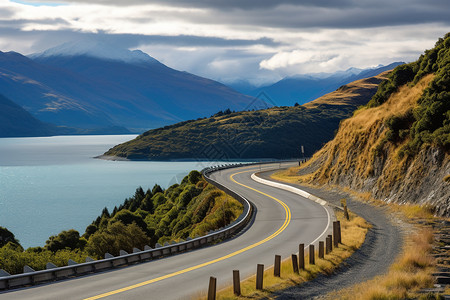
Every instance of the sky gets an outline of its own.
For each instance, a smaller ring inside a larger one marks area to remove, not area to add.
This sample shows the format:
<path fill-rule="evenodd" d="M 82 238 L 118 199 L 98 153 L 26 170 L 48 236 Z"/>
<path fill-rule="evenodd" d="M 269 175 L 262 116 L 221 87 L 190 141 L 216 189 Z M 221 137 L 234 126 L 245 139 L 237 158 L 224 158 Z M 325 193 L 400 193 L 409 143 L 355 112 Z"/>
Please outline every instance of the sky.
<path fill-rule="evenodd" d="M 66 42 L 89 40 L 105 41 L 114 46 L 142 50 L 170 67 L 228 83 L 244 81 L 257 85 L 267 84 L 292 75 L 324 72 L 329 73 L 354 67 L 366 68 L 398 61 L 415 61 L 423 51 L 433 47 L 437 39 L 450 31 L 450 2 L 446 0 L 244 0 L 85 0 L 78 1 L 64 0 L 50 0 L 46 2 L 30 0 L 17 1 L 0 0 L 0 51 L 15 51 L 26 55 L 43 51 Z"/>

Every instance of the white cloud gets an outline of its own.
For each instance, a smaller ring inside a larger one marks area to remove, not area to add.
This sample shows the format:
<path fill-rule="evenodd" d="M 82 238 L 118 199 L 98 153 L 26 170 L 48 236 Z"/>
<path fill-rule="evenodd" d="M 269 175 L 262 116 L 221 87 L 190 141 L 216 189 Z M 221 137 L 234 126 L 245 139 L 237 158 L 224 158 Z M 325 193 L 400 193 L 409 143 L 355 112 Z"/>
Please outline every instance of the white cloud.
<path fill-rule="evenodd" d="M 171 1 L 169 6 L 162 1 L 152 1 L 151 5 L 146 1 L 136 0 L 129 6 L 122 1 L 120 6 L 113 1 L 99 0 L 91 3 L 60 0 L 66 4 L 57 6 L 35 6 L 6 1 L 0 2 L 0 51 L 13 50 L 27 54 L 42 51 L 53 46 L 94 33 L 99 33 L 118 40 L 126 35 L 158 36 L 172 37 L 174 41 L 183 39 L 183 43 L 155 42 L 144 41 L 129 47 L 139 48 L 171 67 L 227 82 L 245 79 L 257 83 L 261 83 L 300 73 L 329 72 L 355 67 L 363 68 L 400 60 L 407 61 L 415 60 L 426 48 L 431 48 L 436 40 L 448 31 L 448 21 L 444 20 L 447 10 L 435 0 L 426 5 L 422 1 L 412 0 L 405 14 L 403 1 L 397 4 L 389 0 L 382 0 L 387 9 L 381 4 L 370 8 L 357 4 L 341 9 L 331 1 L 319 1 L 316 7 L 313 0 L 307 5 L 298 4 L 294 1 L 282 1 L 290 5 L 257 6 L 259 2 L 253 2 L 246 7 L 240 7 L 240 2 L 211 4 L 207 1 L 197 1 L 198 5 L 190 5 L 181 1 Z M 223 41 L 234 39 L 255 40 L 272 39 L 275 43 L 237 43 L 228 45 Z M 205 44 L 197 41 L 194 37 L 218 39 Z M 181 36 L 193 36 L 188 40 Z"/>
<path fill-rule="evenodd" d="M 260 67 L 264 69 L 273 70 L 290 67 L 298 65 L 299 66 L 308 63 L 320 64 L 326 62 L 327 62 L 336 57 L 336 56 L 322 52 L 318 51 L 306 50 L 292 50 L 294 51 L 287 52 L 283 51 L 276 54 L 269 59 L 261 61 Z"/>

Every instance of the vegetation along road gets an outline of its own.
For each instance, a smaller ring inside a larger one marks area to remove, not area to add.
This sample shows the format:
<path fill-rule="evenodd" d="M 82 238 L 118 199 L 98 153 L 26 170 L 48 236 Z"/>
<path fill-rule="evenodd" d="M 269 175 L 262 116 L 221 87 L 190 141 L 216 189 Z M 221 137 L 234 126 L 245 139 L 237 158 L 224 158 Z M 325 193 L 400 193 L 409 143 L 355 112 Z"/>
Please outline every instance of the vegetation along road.
<path fill-rule="evenodd" d="M 272 265 L 276 254 L 286 258 L 297 252 L 299 242 L 307 245 L 316 241 L 320 237 L 331 233 L 330 223 L 333 216 L 332 210 L 290 192 L 267 186 L 253 181 L 250 176 L 261 169 L 278 168 L 279 164 L 250 166 L 224 170 L 211 174 L 212 178 L 245 197 L 255 204 L 257 213 L 253 223 L 244 233 L 226 242 L 198 250 L 112 271 L 34 287 L 22 289 L 0 294 L 0 299 L 118 299 L 188 299 L 206 291 L 210 276 L 215 276 L 220 287 L 231 283 L 233 269 L 241 270 L 241 280 L 256 273 L 256 264 L 263 264 L 266 268 Z"/>

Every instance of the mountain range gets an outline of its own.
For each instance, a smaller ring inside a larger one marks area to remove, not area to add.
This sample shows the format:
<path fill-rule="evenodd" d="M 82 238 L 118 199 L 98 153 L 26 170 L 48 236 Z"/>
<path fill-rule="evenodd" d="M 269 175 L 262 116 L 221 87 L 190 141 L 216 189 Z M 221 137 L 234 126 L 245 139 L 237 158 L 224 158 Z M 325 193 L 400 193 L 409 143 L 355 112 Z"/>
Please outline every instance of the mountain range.
<path fill-rule="evenodd" d="M 276 84 L 252 92 L 255 97 L 242 94 L 218 82 L 174 69 L 168 67 L 140 50 L 131 50 L 119 48 L 103 43 L 90 41 L 67 43 L 27 57 L 15 52 L 0 52 L 0 94 L 24 109 L 44 125 L 43 135 L 64 134 L 92 134 L 96 133 L 119 134 L 133 132 L 140 133 L 149 129 L 213 115 L 219 111 L 240 111 L 264 109 L 273 106 L 292 105 L 296 102 L 302 103 L 322 95 L 356 79 L 373 76 L 399 63 L 395 63 L 388 66 L 362 70 L 353 68 L 346 71 L 328 74 L 301 75 L 284 79 Z M 5 136 L 23 136 L 23 124 L 18 124 L 17 133 L 10 125 Z M 19 116 L 10 115 L 8 124 L 14 125 Z"/>
<path fill-rule="evenodd" d="M 298 75 L 286 77 L 275 83 L 256 88 L 248 83 L 242 81 L 229 85 L 241 92 L 257 97 L 263 95 L 268 99 L 267 101 L 277 106 L 291 106 L 296 103 L 300 104 L 304 104 L 333 91 L 341 86 L 360 79 L 372 77 L 382 73 L 387 70 L 391 70 L 399 65 L 404 64 L 404 62 L 395 62 L 386 66 L 380 65 L 376 67 L 367 69 L 351 68 L 344 71 L 340 71 L 333 73 L 318 73 Z"/>
<path fill-rule="evenodd" d="M 189 119 L 193 119 L 213 114 L 222 109 L 242 110 L 247 108 L 255 98 L 241 94 L 218 82 L 169 68 L 143 52 L 117 49 L 112 50 L 108 45 L 98 44 L 79 45 L 75 43 L 63 45 L 29 57 L 14 52 L 0 53 L 0 90 L 2 94 L 24 108 L 34 116 L 43 122 L 84 129 L 115 127 L 120 126 L 140 131 Z"/>

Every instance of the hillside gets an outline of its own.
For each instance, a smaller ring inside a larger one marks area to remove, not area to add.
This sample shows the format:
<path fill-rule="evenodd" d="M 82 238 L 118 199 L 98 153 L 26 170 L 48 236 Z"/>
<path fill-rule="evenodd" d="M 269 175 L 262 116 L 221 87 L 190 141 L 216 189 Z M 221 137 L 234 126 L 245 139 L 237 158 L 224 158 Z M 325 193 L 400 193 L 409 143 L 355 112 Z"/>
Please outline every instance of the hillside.
<path fill-rule="evenodd" d="M 375 198 L 389 202 L 404 203 L 412 203 L 432 206 L 439 215 L 450 215 L 450 33 L 438 41 L 433 49 L 426 51 L 416 62 L 397 67 L 380 86 L 376 94 L 365 108 L 358 110 L 353 117 L 343 121 L 335 138 L 318 151 L 309 162 L 300 168 L 301 180 L 312 183 L 334 184 L 369 193 Z"/>
<path fill-rule="evenodd" d="M 206 116 L 225 109 L 242 110 L 248 107 L 254 98 L 239 93 L 215 81 L 172 69 L 168 67 L 142 52 L 115 48 L 105 44 L 80 44 L 74 43 L 51 49 L 43 53 L 34 55 L 29 58 L 14 52 L 0 53 L 0 89 L 5 96 L 13 100 L 41 121 L 58 125 L 87 129 L 91 129 L 120 126 L 132 129 L 137 132 L 185 120 Z"/>
<path fill-rule="evenodd" d="M 263 92 L 278 106 L 286 105 L 290 106 L 296 103 L 302 104 L 306 103 L 333 91 L 339 87 L 357 80 L 376 76 L 387 70 L 391 70 L 397 66 L 403 64 L 403 62 L 395 62 L 386 66 L 379 66 L 375 68 L 363 69 L 351 68 L 347 70 L 328 74 L 311 74 L 299 75 L 287 77 L 271 85 L 261 87 L 252 91 L 248 91 L 248 94 L 255 96 Z"/>
<path fill-rule="evenodd" d="M 56 130 L 53 126 L 42 123 L 21 107 L 16 104 L 2 95 L 0 93 L 0 137 L 15 137 L 38 136 L 46 136 L 55 134 Z"/>
<path fill-rule="evenodd" d="M 302 144 L 305 149 L 305 155 L 310 155 L 331 139 L 341 120 L 348 117 L 359 106 L 367 103 L 377 90 L 377 85 L 385 78 L 384 74 L 379 76 L 357 81 L 342 87 L 335 91 L 304 106 L 284 107 L 276 107 L 263 110 L 240 112 L 221 112 L 210 118 L 183 122 L 174 125 L 148 131 L 129 142 L 116 146 L 104 154 L 108 156 L 114 156 L 132 159 L 161 160 L 180 159 L 199 159 L 218 160 L 256 158 L 291 158 L 301 156 L 300 149 Z"/>

